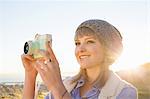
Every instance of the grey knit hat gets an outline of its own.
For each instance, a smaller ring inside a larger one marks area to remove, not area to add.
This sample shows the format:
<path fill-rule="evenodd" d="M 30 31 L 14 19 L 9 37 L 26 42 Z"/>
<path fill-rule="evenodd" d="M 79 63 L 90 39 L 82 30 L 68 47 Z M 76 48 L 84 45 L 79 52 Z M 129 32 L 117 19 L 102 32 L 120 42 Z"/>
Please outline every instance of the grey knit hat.
<path fill-rule="evenodd" d="M 123 46 L 122 43 L 122 37 L 120 33 L 114 26 L 107 22 L 103 20 L 94 19 L 92 20 L 88 20 L 80 24 L 76 31 L 76 35 L 78 35 L 78 30 L 80 30 L 80 29 L 85 27 L 91 29 L 93 31 L 94 31 L 95 34 L 93 35 L 96 35 L 100 42 L 103 44 L 107 51 L 107 53 L 110 59 L 113 60 L 113 63 L 115 59 L 116 60 L 122 51 Z"/>

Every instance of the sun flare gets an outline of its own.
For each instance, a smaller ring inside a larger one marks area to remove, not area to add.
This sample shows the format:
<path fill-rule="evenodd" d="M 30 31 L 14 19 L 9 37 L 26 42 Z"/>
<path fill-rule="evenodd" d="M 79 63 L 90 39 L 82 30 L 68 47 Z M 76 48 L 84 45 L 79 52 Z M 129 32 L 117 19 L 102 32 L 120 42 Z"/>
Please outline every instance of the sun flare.
<path fill-rule="evenodd" d="M 138 48 L 132 48 L 134 47 L 129 48 L 123 47 L 125 48 L 122 54 L 119 58 L 111 67 L 112 70 L 117 71 L 127 69 L 133 69 L 138 67 L 143 64 L 147 62 L 150 62 L 150 57 L 147 56 L 147 53 L 145 49 L 141 50 L 136 49 Z"/>

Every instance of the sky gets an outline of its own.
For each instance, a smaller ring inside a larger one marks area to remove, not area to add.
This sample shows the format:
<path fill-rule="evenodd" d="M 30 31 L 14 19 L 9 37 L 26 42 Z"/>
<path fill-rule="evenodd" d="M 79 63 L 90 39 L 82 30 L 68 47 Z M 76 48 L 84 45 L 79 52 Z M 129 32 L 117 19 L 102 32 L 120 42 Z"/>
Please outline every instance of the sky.
<path fill-rule="evenodd" d="M 150 44 L 147 43 L 150 42 L 150 2 L 147 0 L 102 0 L 87 0 L 89 1 L 83 0 L 82 1 L 76 0 L 55 0 L 57 1 L 49 0 L 0 0 L 0 75 L 5 74 L 11 75 L 12 74 L 20 75 L 23 77 L 24 73 L 24 69 L 21 61 L 21 57 L 20 57 L 23 52 L 24 43 L 29 40 L 33 40 L 36 33 L 43 34 L 48 34 L 46 33 L 52 34 L 53 43 L 52 41 L 52 47 L 57 58 L 59 62 L 62 75 L 71 75 L 79 71 L 79 66 L 76 60 L 74 53 L 74 47 L 75 49 L 74 40 L 74 35 L 75 31 L 79 24 L 86 20 L 91 19 L 100 19 L 105 20 L 110 23 L 114 25 L 121 33 L 123 37 L 124 50 L 120 58 L 113 64 L 112 69 L 114 70 L 118 70 L 134 68 L 141 64 L 145 62 L 150 62 Z"/>

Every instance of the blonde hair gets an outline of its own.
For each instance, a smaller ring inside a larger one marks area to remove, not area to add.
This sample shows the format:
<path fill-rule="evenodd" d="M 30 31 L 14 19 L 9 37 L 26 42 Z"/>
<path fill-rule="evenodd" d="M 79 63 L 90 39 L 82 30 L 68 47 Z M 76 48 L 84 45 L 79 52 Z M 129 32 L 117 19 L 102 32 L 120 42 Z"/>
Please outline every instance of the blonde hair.
<path fill-rule="evenodd" d="M 103 65 L 100 66 L 101 71 L 97 80 L 92 83 L 94 84 L 98 84 L 100 88 L 101 87 L 104 86 L 105 82 L 107 81 L 108 77 L 109 66 L 114 63 L 114 61 L 118 58 L 121 53 L 123 48 L 122 41 L 122 37 L 119 31 L 112 25 L 105 21 L 101 20 L 88 20 L 80 24 L 76 31 L 75 35 L 75 39 L 76 39 L 80 36 L 91 35 L 97 38 L 100 42 L 104 48 L 105 52 L 104 53 L 105 57 L 104 60 Z M 80 71 L 74 78 L 73 82 L 74 82 L 80 79 L 81 77 L 82 76 L 86 78 L 86 70 L 84 69 L 80 69 Z"/>

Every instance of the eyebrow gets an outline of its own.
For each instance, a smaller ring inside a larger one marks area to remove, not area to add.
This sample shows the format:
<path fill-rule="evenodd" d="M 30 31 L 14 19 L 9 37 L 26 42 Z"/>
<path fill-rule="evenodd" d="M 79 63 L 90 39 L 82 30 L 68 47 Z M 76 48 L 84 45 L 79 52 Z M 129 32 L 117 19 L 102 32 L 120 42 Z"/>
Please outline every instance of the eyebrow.
<path fill-rule="evenodd" d="M 96 37 L 92 36 L 84 38 L 87 40 L 88 39 L 96 39 Z M 79 39 L 77 38 L 74 40 L 77 41 Z"/>

